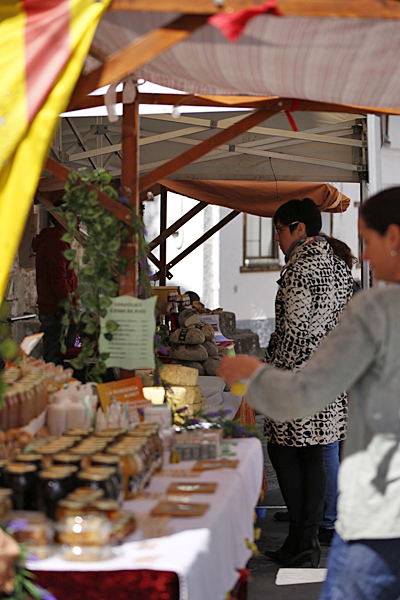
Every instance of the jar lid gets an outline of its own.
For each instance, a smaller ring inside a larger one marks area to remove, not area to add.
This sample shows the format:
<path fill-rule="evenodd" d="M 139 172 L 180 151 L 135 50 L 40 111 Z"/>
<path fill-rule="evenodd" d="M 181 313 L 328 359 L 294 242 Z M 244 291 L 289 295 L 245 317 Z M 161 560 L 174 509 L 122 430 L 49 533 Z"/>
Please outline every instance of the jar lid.
<path fill-rule="evenodd" d="M 118 456 L 113 455 L 109 454 L 96 454 L 91 457 L 92 462 L 94 462 L 104 464 L 118 464 L 119 460 Z"/>
<path fill-rule="evenodd" d="M 87 481 L 100 482 L 108 480 L 109 476 L 109 474 L 104 473 L 100 473 L 88 471 L 86 470 L 87 471 L 82 471 L 78 474 L 78 478 Z"/>
<path fill-rule="evenodd" d="M 76 472 L 80 469 L 75 465 L 70 465 L 66 464 L 64 465 L 53 465 L 46 470 L 50 470 L 59 473 L 64 473 L 71 474 Z"/>
<path fill-rule="evenodd" d="M 54 456 L 54 460 L 60 462 L 60 463 L 79 462 L 80 460 L 80 456 L 76 454 L 66 453 L 61 453 Z"/>
<path fill-rule="evenodd" d="M 51 455 L 56 454 L 60 452 L 60 448 L 56 447 L 48 447 L 44 446 L 46 447 L 41 448 L 40 452 L 44 455 Z"/>
<path fill-rule="evenodd" d="M 15 462 L 17 463 L 9 463 L 6 468 L 6 471 L 13 474 L 23 474 L 37 471 L 37 469 L 36 465 L 29 463 L 21 463 Z"/>
<path fill-rule="evenodd" d="M 118 501 L 110 499 L 102 499 L 104 500 L 100 500 L 93 502 L 92 506 L 97 509 L 100 510 L 119 510 L 119 505 Z"/>
<path fill-rule="evenodd" d="M 91 466 L 86 469 L 86 472 L 97 473 L 106 475 L 110 476 L 116 473 L 116 468 L 112 466 Z"/>
<path fill-rule="evenodd" d="M 104 496 L 104 491 L 100 489 L 94 489 L 90 487 L 81 487 L 75 489 L 75 491 L 68 494 L 67 498 L 73 500 L 77 500 L 86 502 L 88 500 L 92 501 L 100 499 Z"/>
<path fill-rule="evenodd" d="M 38 476 L 42 479 L 50 480 L 59 479 L 66 479 L 69 475 L 68 473 L 64 472 L 59 472 L 52 469 L 48 469 L 48 470 L 41 471 Z"/>
<path fill-rule="evenodd" d="M 9 464 L 9 461 L 5 459 L 4 460 L 0 460 L 0 469 L 3 468 Z"/>
<path fill-rule="evenodd" d="M 87 506 L 87 502 L 66 498 L 68 499 L 62 499 L 58 501 L 57 506 L 60 508 L 70 509 L 83 510 Z"/>
<path fill-rule="evenodd" d="M 15 459 L 16 462 L 27 462 L 38 461 L 42 459 L 42 454 L 30 453 L 28 454 L 22 454 L 18 455 Z"/>

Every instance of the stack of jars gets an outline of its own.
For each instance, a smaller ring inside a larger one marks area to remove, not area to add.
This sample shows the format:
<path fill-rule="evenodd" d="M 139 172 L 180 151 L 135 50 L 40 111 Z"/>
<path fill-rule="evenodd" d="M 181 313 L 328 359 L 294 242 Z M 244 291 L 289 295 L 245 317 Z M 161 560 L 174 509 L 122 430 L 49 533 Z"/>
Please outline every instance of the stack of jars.
<path fill-rule="evenodd" d="M 101 495 L 98 499 L 112 504 L 103 505 L 102 509 L 97 505 L 96 510 L 114 510 L 125 499 L 134 497 L 148 484 L 153 473 L 162 467 L 163 450 L 158 425 L 143 423 L 130 432 L 120 429 L 109 429 L 95 435 L 91 429 L 77 428 L 69 430 L 65 435 L 59 438 L 48 436 L 34 439 L 32 453 L 18 455 L 14 462 L 0 461 L 0 485 L 10 489 L 14 510 L 39 510 L 45 512 L 48 518 L 55 520 L 60 500 L 66 499 L 76 501 L 75 493 L 78 487 Z"/>
<path fill-rule="evenodd" d="M 37 417 L 45 410 L 48 400 L 48 387 L 52 391 L 56 391 L 65 383 L 70 380 L 73 373 L 72 369 L 64 369 L 60 366 L 27 357 L 22 368 L 14 367 L 9 368 L 4 371 L 3 378 L 8 387 L 3 397 L 3 408 L 0 414 L 0 425 L 2 430 L 24 427 L 32 420 Z"/>

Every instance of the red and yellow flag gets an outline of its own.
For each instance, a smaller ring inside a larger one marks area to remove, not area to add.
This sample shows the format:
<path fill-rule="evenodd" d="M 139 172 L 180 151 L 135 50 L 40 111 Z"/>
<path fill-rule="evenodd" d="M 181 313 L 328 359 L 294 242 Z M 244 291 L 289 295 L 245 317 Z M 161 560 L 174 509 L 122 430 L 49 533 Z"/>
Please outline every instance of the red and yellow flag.
<path fill-rule="evenodd" d="M 1 0 L 0 5 L 0 257 L 0 301 L 4 294 L 11 267 L 24 229 L 25 221 L 35 193 L 45 157 L 58 122 L 58 115 L 65 110 L 89 49 L 98 23 L 111 0 Z"/>

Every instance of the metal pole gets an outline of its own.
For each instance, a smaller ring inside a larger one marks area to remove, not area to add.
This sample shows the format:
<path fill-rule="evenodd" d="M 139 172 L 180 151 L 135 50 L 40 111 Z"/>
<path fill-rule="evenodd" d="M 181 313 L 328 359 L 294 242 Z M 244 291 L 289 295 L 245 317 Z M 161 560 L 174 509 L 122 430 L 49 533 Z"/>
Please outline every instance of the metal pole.
<path fill-rule="evenodd" d="M 161 186 L 161 195 L 160 218 L 160 235 L 166 230 L 167 226 L 167 189 L 163 186 Z M 159 286 L 166 286 L 166 247 L 167 243 L 166 238 L 160 245 L 160 271 Z"/>

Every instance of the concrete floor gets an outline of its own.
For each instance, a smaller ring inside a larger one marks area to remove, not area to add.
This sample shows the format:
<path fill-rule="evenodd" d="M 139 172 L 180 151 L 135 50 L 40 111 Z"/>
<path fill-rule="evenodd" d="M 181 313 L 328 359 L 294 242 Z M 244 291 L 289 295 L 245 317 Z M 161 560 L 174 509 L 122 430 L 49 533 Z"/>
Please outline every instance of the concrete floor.
<path fill-rule="evenodd" d="M 265 519 L 257 519 L 256 527 L 261 528 L 261 537 L 257 544 L 259 551 L 259 555 L 252 558 L 248 566 L 251 578 L 248 587 L 248 600 L 318 600 L 322 584 L 318 583 L 282 585 L 277 586 L 275 582 L 277 573 L 280 567 L 264 555 L 265 550 L 270 549 L 275 550 L 283 544 L 288 532 L 288 524 L 275 522 L 272 517 L 277 510 L 285 510 L 277 507 L 284 507 L 284 502 L 281 496 L 275 473 L 268 459 L 265 447 L 265 460 L 266 472 L 269 489 L 261 505 L 267 507 L 267 513 Z M 330 547 L 322 547 L 321 568 L 325 567 Z"/>

